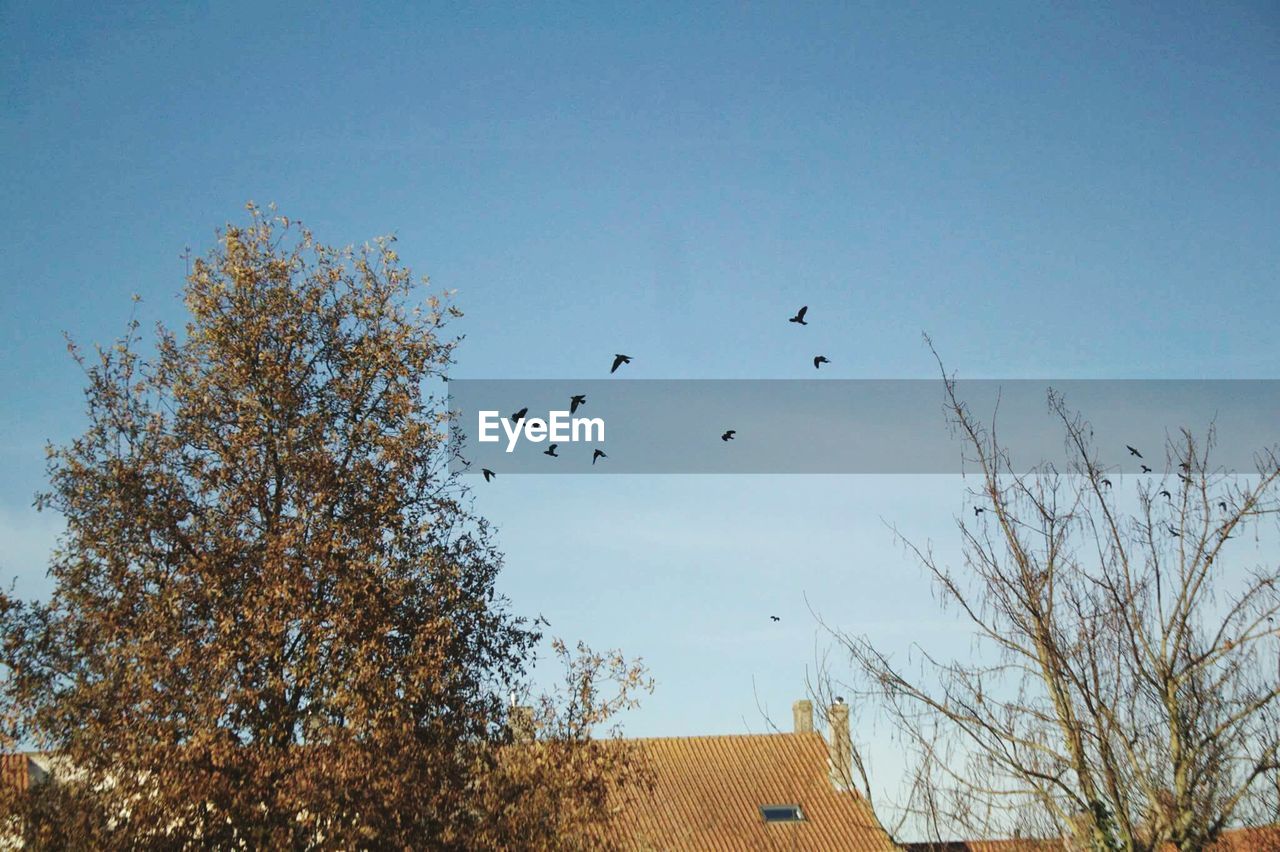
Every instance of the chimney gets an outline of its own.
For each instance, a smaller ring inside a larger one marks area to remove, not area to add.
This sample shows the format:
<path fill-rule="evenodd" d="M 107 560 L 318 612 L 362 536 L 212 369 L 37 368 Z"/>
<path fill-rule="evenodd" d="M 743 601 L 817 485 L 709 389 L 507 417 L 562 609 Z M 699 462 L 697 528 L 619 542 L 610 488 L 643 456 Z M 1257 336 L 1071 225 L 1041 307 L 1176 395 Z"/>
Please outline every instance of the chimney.
<path fill-rule="evenodd" d="M 529 743 L 533 741 L 535 732 L 534 720 L 532 707 L 523 705 L 515 705 L 510 708 L 508 723 L 513 743 Z"/>
<path fill-rule="evenodd" d="M 813 706 L 811 701 L 806 699 L 800 699 L 793 703 L 793 712 L 794 732 L 798 734 L 803 733 L 812 733 L 814 730 L 813 715 Z"/>
<path fill-rule="evenodd" d="M 843 791 L 854 789 L 852 774 L 852 744 L 849 717 L 849 707 L 841 697 L 836 697 L 829 710 L 828 719 L 829 730 L 828 737 L 828 745 L 830 768 L 830 779 L 835 789 Z"/>

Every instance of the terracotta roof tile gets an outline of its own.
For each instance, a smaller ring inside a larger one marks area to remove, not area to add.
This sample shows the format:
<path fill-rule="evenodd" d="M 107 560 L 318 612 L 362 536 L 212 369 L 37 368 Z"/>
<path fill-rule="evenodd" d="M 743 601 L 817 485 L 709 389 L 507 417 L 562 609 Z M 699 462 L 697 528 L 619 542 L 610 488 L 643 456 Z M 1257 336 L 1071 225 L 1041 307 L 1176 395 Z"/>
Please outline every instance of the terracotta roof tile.
<path fill-rule="evenodd" d="M 0 754 L 0 786 L 8 787 L 25 790 L 30 786 L 31 776 L 31 762 L 26 754 L 16 753 Z"/>
<path fill-rule="evenodd" d="M 1217 841 L 1208 848 L 1214 852 L 1280 852 L 1280 824 L 1271 826 L 1231 829 L 1223 832 Z"/>
<path fill-rule="evenodd" d="M 896 849 L 862 797 L 854 792 L 837 792 L 830 782 L 827 745 L 818 733 L 690 737 L 630 740 L 642 748 L 656 773 L 653 792 L 625 805 L 610 826 L 610 833 L 629 849 L 671 852 L 751 852 L 757 850 L 835 850 L 850 852 Z M 799 805 L 805 818 L 800 822 L 764 823 L 759 807 L 770 805 Z"/>

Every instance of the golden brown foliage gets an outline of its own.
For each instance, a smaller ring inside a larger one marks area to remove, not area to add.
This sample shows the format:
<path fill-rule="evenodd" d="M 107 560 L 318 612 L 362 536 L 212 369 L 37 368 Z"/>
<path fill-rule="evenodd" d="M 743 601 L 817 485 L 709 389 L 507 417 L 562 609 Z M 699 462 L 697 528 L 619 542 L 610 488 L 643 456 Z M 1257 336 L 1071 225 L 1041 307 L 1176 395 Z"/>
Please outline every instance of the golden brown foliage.
<path fill-rule="evenodd" d="M 603 789 L 639 777 L 626 759 L 604 761 L 586 726 L 573 726 L 516 761 L 507 742 L 507 695 L 521 683 L 539 636 L 506 611 L 492 587 L 501 563 L 484 520 L 471 515 L 462 484 L 450 472 L 449 415 L 426 390 L 450 363 L 456 341 L 440 336 L 454 309 L 433 296 L 417 305 L 415 281 L 385 238 L 358 249 L 324 247 L 307 229 L 251 206 L 248 226 L 226 228 L 215 251 L 194 263 L 184 291 L 190 321 L 181 335 L 160 327 L 154 357 L 142 357 L 136 320 L 119 344 L 88 356 L 71 347 L 87 375 L 88 430 L 68 446 L 49 449 L 50 489 L 37 504 L 61 512 L 68 526 L 50 565 L 56 589 L 48 603 L 0 601 L 5 677 L 0 701 L 5 738 L 55 752 L 63 767 L 57 782 L 7 800 L 35 847 L 349 849 L 567 847 L 602 813 Z M 566 654 L 577 692 L 544 719 L 600 717 L 627 703 L 644 676 L 635 666 Z M 598 700 L 594 686 L 602 675 L 617 682 L 620 705 Z M 549 791 L 575 798 L 550 802 Z"/>

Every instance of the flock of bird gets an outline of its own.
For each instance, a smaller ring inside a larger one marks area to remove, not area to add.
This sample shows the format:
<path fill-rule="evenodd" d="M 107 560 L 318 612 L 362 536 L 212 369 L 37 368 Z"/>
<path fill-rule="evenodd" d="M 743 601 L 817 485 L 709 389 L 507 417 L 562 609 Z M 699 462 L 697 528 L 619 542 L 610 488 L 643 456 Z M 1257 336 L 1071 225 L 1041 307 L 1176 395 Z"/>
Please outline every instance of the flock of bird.
<path fill-rule="evenodd" d="M 632 363 L 632 356 L 620 353 L 615 353 L 609 372 L 614 375 L 620 367 Z M 1125 447 L 1130 456 L 1144 461 L 1139 466 L 1142 473 L 1151 474 L 1154 470 L 1147 465 L 1141 452 L 1133 446 L 1126 443 Z M 795 315 L 789 318 L 788 322 L 799 325 L 809 325 L 806 318 L 808 305 L 799 308 Z M 571 395 L 569 411 L 571 415 L 587 402 L 585 394 Z M 1189 463 L 1183 462 L 1179 465 L 1181 472 L 1178 477 L 1188 486 L 1194 482 L 1188 475 L 1191 471 Z M 513 425 L 521 422 L 528 414 L 528 406 L 513 413 L 509 419 Z M 832 363 L 825 355 L 820 354 L 813 357 L 812 362 L 815 369 L 820 369 L 822 365 Z M 719 438 L 726 443 L 735 440 L 737 429 L 726 429 Z M 599 460 L 609 458 L 603 450 L 596 448 L 593 452 L 591 464 L 595 465 Z M 553 458 L 560 458 L 557 452 L 558 444 L 552 443 L 542 453 Z M 490 469 L 481 468 L 485 482 L 491 481 L 497 474 Z M 1181 537 L 1181 532 L 1166 521 L 1165 525 L 1170 536 Z M 1102 476 L 1098 481 L 1101 486 L 1111 490 L 1112 481 Z M 1169 490 L 1163 489 L 1157 493 L 1172 502 L 1173 496 Z M 976 518 L 986 511 L 986 507 L 976 506 L 972 508 Z M 1218 506 L 1225 513 L 1229 509 L 1226 501 L 1219 501 Z M 1233 537 L 1224 530 L 1219 532 L 1223 540 Z M 776 615 L 769 615 L 770 620 L 777 623 L 782 619 Z"/>
<path fill-rule="evenodd" d="M 1185 486 L 1192 486 L 1195 482 L 1190 475 L 1192 471 L 1190 463 L 1184 461 L 1179 463 L 1178 467 L 1180 471 L 1178 477 Z M 1135 457 L 1140 460 L 1144 460 L 1142 453 L 1134 446 L 1126 444 L 1125 448 L 1131 457 Z M 1165 527 L 1170 536 L 1177 538 L 1182 537 L 1182 532 L 1166 521 Z M 1220 541 L 1224 541 L 1235 537 L 1225 527 L 1218 532 Z M 1157 496 L 1163 497 L 1172 504 L 1173 494 L 1167 489 L 1162 489 L 1157 492 Z M 1111 479 L 1104 477 L 1098 477 L 1098 484 L 1110 490 L 1113 486 Z M 1226 514 L 1229 510 L 1228 503 L 1224 500 L 1217 500 L 1217 506 L 1222 513 Z M 1142 474 L 1150 474 L 1154 472 L 1152 468 L 1143 462 L 1138 465 Z M 973 506 L 975 519 L 987 511 L 986 507 L 980 506 Z M 1212 555 L 1208 558 L 1212 562 Z"/>
<path fill-rule="evenodd" d="M 619 368 L 632 362 L 632 356 L 616 352 L 609 371 L 611 375 L 617 372 Z M 787 321 L 801 326 L 808 325 L 806 318 L 808 305 L 800 307 L 796 314 Z M 585 394 L 571 395 L 569 414 L 574 414 L 587 400 Z M 529 414 L 526 406 L 513 413 L 508 420 L 514 425 L 518 424 Z M 832 363 L 825 355 L 820 354 L 813 357 L 812 362 L 815 369 L 820 369 L 822 365 Z M 721 440 L 726 443 L 735 439 L 737 429 L 727 429 L 720 436 Z M 609 458 L 603 450 L 596 448 L 593 452 L 592 463 L 593 467 L 599 460 Z M 553 443 L 542 453 L 553 458 L 560 458 L 557 451 L 559 444 Z M 485 481 L 489 482 L 498 475 L 491 469 L 482 468 L 482 474 Z M 771 615 L 770 620 L 776 623 L 782 619 L 776 615 Z"/>
<path fill-rule="evenodd" d="M 619 368 L 632 362 L 632 356 L 615 352 L 609 374 L 615 374 Z M 806 318 L 808 305 L 802 307 L 787 321 L 800 325 L 808 325 Z M 586 395 L 571 395 L 569 413 L 574 415 L 578 408 L 586 403 Z M 526 417 L 528 410 L 527 406 L 518 410 L 508 418 L 513 425 L 519 424 Z M 552 442 L 542 454 L 554 458 L 561 458 L 558 454 L 558 444 Z M 821 365 L 831 363 L 827 356 L 819 354 L 813 358 L 814 369 L 820 369 Z M 591 462 L 593 466 L 600 460 L 609 458 L 603 450 L 596 448 L 593 453 Z M 735 440 L 736 429 L 728 429 L 720 436 L 723 443 Z M 491 469 L 482 468 L 482 475 L 487 483 L 498 475 Z"/>

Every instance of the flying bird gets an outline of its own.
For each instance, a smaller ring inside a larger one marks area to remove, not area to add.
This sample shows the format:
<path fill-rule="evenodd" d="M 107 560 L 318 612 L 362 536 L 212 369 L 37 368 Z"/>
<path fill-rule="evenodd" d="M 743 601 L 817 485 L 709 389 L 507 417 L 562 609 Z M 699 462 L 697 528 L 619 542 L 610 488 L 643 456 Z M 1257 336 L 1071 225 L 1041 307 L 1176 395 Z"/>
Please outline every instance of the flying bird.
<path fill-rule="evenodd" d="M 631 363 L 631 357 L 623 354 L 616 354 L 611 368 L 610 373 L 616 372 L 621 365 Z"/>
<path fill-rule="evenodd" d="M 1126 445 L 1126 448 L 1131 455 L 1139 458 L 1143 458 L 1142 454 L 1136 449 L 1130 445 Z"/>
<path fill-rule="evenodd" d="M 607 454 L 603 451 L 599 449 L 595 449 L 593 453 L 592 460 L 592 465 L 594 466 L 597 460 L 603 458 L 607 458 Z"/>
<path fill-rule="evenodd" d="M 802 306 L 798 311 L 795 316 L 787 320 L 792 323 L 796 323 L 802 325 L 807 325 L 807 321 L 804 319 L 808 308 L 807 306 Z"/>
<path fill-rule="evenodd" d="M 814 358 L 813 361 L 815 369 L 820 368 L 820 365 L 824 363 L 831 363 L 825 356 L 819 355 Z"/>
<path fill-rule="evenodd" d="M 983 507 L 975 506 L 973 509 L 975 517 L 979 516 L 979 515 L 987 510 Z"/>
<path fill-rule="evenodd" d="M 1112 483 L 1108 478 L 1104 478 L 1100 480 L 1101 484 L 1109 488 L 1112 488 Z"/>
<path fill-rule="evenodd" d="M 1165 496 L 1169 500 L 1173 499 L 1171 493 L 1167 490 L 1162 490 L 1157 493 L 1161 496 Z"/>
<path fill-rule="evenodd" d="M 558 457 L 556 451 L 558 444 L 552 443 L 544 453 L 544 454 L 553 457 Z"/>
<path fill-rule="evenodd" d="M 482 468 L 482 473 L 485 481 L 488 482 L 496 475 L 492 470 L 486 468 Z"/>
<path fill-rule="evenodd" d="M 1226 512 L 1228 508 L 1225 501 L 1219 501 L 1218 505 L 1222 512 Z"/>
<path fill-rule="evenodd" d="M 775 622 L 779 622 L 781 620 L 779 616 L 773 615 L 770 616 L 771 621 Z"/>
<path fill-rule="evenodd" d="M 1179 468 L 1185 472 L 1190 472 L 1190 464 L 1186 462 L 1179 463 Z"/>
<path fill-rule="evenodd" d="M 721 436 L 721 441 L 727 442 L 734 439 L 736 434 L 736 430 L 726 430 Z"/>
<path fill-rule="evenodd" d="M 586 399 L 585 395 L 575 395 L 571 397 L 571 401 L 570 414 L 575 413 L 579 406 L 585 403 Z"/>
<path fill-rule="evenodd" d="M 1145 465 L 1140 465 L 1141 472 L 1146 473 L 1151 473 L 1153 469 Z"/>
<path fill-rule="evenodd" d="M 518 423 L 525 418 L 528 411 L 528 407 L 524 407 L 512 415 L 509 419 L 513 424 Z"/>
<path fill-rule="evenodd" d="M 1168 530 L 1171 535 L 1175 537 L 1179 537 L 1181 536 L 1180 532 L 1171 525 L 1167 525 Z"/>

